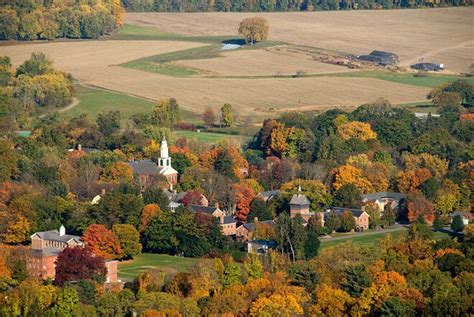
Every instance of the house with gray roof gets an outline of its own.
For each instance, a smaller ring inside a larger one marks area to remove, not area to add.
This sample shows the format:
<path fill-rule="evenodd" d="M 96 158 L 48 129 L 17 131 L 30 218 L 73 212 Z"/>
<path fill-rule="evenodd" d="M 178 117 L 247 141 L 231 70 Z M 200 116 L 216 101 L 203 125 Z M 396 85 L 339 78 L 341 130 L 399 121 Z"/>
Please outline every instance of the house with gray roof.
<path fill-rule="evenodd" d="M 252 240 L 252 237 L 255 230 L 255 225 L 254 225 L 257 221 L 260 225 L 269 226 L 274 226 L 274 221 L 272 220 L 260 221 L 259 222 L 257 218 L 254 223 L 244 223 L 237 227 L 236 232 L 236 236 L 238 240 L 243 241 L 248 241 Z"/>
<path fill-rule="evenodd" d="M 305 222 L 306 223 L 309 219 L 311 217 L 315 215 L 315 213 L 310 211 L 310 207 L 311 203 L 309 199 L 308 199 L 306 195 L 302 194 L 301 186 L 299 186 L 298 189 L 298 193 L 293 195 L 290 201 L 290 217 L 293 218 L 298 214 L 300 214 Z"/>
<path fill-rule="evenodd" d="M 343 213 L 347 211 L 351 213 L 355 221 L 356 225 L 356 230 L 361 231 L 367 230 L 369 227 L 369 217 L 368 213 L 363 210 L 359 209 L 346 208 L 340 207 L 333 207 L 329 209 L 327 209 L 324 213 L 324 217 L 325 221 L 327 221 L 331 214 L 335 214 L 340 217 Z"/>
<path fill-rule="evenodd" d="M 387 205 L 394 209 L 399 209 L 401 203 L 406 200 L 407 196 L 406 194 L 393 192 L 377 192 L 375 193 L 364 194 L 360 196 L 363 203 L 365 204 L 369 202 L 372 202 L 376 204 L 380 212 L 384 212 L 383 211 Z"/>
<path fill-rule="evenodd" d="M 270 191 L 264 191 L 258 194 L 257 197 L 262 199 L 264 202 L 268 202 L 272 199 L 280 195 L 280 190 L 272 190 Z"/>

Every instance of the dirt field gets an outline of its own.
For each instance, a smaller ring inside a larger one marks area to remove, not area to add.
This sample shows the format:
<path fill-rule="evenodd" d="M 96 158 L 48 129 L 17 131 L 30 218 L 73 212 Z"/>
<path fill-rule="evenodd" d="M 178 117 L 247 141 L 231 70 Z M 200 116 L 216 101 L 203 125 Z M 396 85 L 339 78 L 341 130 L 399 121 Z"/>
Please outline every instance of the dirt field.
<path fill-rule="evenodd" d="M 127 24 L 153 26 L 163 31 L 189 35 L 233 35 L 237 33 L 238 25 L 243 18 L 258 15 L 266 18 L 270 26 L 270 39 L 356 54 L 363 54 L 375 49 L 392 51 L 400 55 L 402 64 L 406 65 L 421 60 L 443 63 L 448 70 L 458 72 L 467 71 L 474 59 L 474 41 L 472 34 L 474 7 L 456 8 L 391 10 L 334 11 L 328 12 L 253 13 L 128 13 L 125 20 Z"/>
<path fill-rule="evenodd" d="M 203 69 L 219 76 L 263 76 L 286 75 L 292 75 L 299 71 L 302 71 L 309 74 L 323 74 L 349 71 L 348 67 L 339 66 L 315 61 L 309 54 L 305 54 L 292 51 L 287 46 L 279 46 L 260 50 L 245 50 L 241 51 L 237 50 L 229 51 L 222 53 L 222 57 L 210 59 L 191 60 L 179 61 L 174 63 L 182 66 Z"/>
<path fill-rule="evenodd" d="M 227 102 L 233 104 L 240 115 L 267 116 L 269 108 L 300 109 L 323 109 L 336 106 L 356 106 L 383 96 L 394 103 L 405 103 L 423 100 L 430 89 L 368 78 L 317 77 L 311 78 L 266 78 L 262 79 L 178 78 L 126 68 L 114 65 L 142 57 L 176 50 L 180 50 L 201 45 L 193 42 L 137 41 L 79 41 L 77 42 L 62 42 L 43 44 L 26 44 L 0 47 L 0 55 L 10 55 L 15 66 L 30 56 L 31 52 L 42 51 L 55 62 L 58 68 L 71 73 L 82 82 L 116 91 L 157 100 L 162 98 L 175 97 L 183 108 L 199 113 L 208 105 L 217 109 Z"/>

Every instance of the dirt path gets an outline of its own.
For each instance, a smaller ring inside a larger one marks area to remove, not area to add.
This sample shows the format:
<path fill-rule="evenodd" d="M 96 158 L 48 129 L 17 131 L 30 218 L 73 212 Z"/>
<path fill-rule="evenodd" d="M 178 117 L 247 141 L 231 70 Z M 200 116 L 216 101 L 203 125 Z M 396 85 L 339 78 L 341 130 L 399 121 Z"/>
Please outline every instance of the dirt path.
<path fill-rule="evenodd" d="M 79 100 L 75 97 L 73 97 L 71 103 L 65 107 L 58 110 L 54 110 L 60 113 L 67 111 L 75 107 L 79 104 Z M 44 114 L 39 116 L 37 117 L 39 118 L 43 118 L 48 114 Z"/>
<path fill-rule="evenodd" d="M 418 62 L 425 61 L 430 57 L 444 53 L 447 51 L 452 50 L 464 48 L 472 48 L 474 44 L 474 40 L 470 40 L 454 45 L 434 50 L 428 52 L 410 59 L 406 60 L 404 60 L 401 64 L 401 66 L 409 66 Z"/>

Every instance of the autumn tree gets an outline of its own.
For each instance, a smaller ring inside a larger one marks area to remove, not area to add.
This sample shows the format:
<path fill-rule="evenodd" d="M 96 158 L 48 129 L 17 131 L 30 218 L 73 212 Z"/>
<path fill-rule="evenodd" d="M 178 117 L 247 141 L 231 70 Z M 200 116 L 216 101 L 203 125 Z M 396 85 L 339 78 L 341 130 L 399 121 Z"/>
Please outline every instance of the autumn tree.
<path fill-rule="evenodd" d="M 412 193 L 419 189 L 420 185 L 430 178 L 432 176 L 430 171 L 426 168 L 418 168 L 414 170 L 410 170 L 403 172 L 399 172 L 397 175 L 397 186 L 401 193 Z"/>
<path fill-rule="evenodd" d="M 323 211 L 323 207 L 330 206 L 332 202 L 332 198 L 326 185 L 324 185 L 321 181 L 317 180 L 302 180 L 296 179 L 282 185 L 280 189 L 280 195 L 281 195 L 289 200 L 293 195 L 298 193 L 299 188 L 301 188 L 301 194 L 306 195 L 311 203 L 311 210 L 316 211 Z"/>
<path fill-rule="evenodd" d="M 429 223 L 432 223 L 434 219 L 434 209 L 432 204 L 421 194 L 417 193 L 412 193 L 414 194 L 409 195 L 407 199 L 408 219 L 410 222 L 414 222 L 416 220 L 421 216 Z"/>
<path fill-rule="evenodd" d="M 238 31 L 238 33 L 242 35 L 245 39 L 247 44 L 251 44 L 252 45 L 257 42 L 266 40 L 268 36 L 269 28 L 267 21 L 262 17 L 254 17 L 250 18 L 247 18 L 241 21 Z"/>
<path fill-rule="evenodd" d="M 221 109 L 221 120 L 224 126 L 228 127 L 232 127 L 233 126 L 235 122 L 233 121 L 235 120 L 234 115 L 234 111 L 231 105 L 227 103 L 223 105 Z"/>
<path fill-rule="evenodd" d="M 216 116 L 215 112 L 211 107 L 207 107 L 204 112 L 202 116 L 203 121 L 205 125 L 210 126 L 211 126 L 215 123 L 216 119 Z"/>
<path fill-rule="evenodd" d="M 0 181 L 7 181 L 12 179 L 10 178 L 17 176 L 19 172 L 18 165 L 17 167 L 18 161 L 18 156 L 11 143 L 5 140 L 0 140 Z"/>
<path fill-rule="evenodd" d="M 148 204 L 144 206 L 140 219 L 140 232 L 144 231 L 146 228 L 151 222 L 154 217 L 156 217 L 162 212 L 159 205 L 155 204 Z"/>
<path fill-rule="evenodd" d="M 131 167 L 127 163 L 119 161 L 111 164 L 106 167 L 103 171 L 101 176 L 99 180 L 103 182 L 112 183 L 118 184 L 122 182 L 128 182 L 132 181 L 133 177 L 133 172 Z"/>
<path fill-rule="evenodd" d="M 362 193 L 368 193 L 373 191 L 373 187 L 371 183 L 363 176 L 363 172 L 361 169 L 351 165 L 343 165 L 334 169 L 332 172 L 334 176 L 334 180 L 332 186 L 336 191 L 340 189 L 343 185 L 348 184 L 352 184 Z"/>
<path fill-rule="evenodd" d="M 132 258 L 136 255 L 141 254 L 142 246 L 140 242 L 140 237 L 139 233 L 135 228 L 135 227 L 129 224 L 115 224 L 112 228 L 112 232 L 117 238 L 119 242 L 123 258 Z"/>
<path fill-rule="evenodd" d="M 359 139 L 363 141 L 366 141 L 370 139 L 376 139 L 377 135 L 372 129 L 369 123 L 366 123 L 355 121 L 350 122 L 338 125 L 337 130 L 338 133 L 342 139 L 347 140 L 353 138 Z"/>
<path fill-rule="evenodd" d="M 250 210 L 250 205 L 252 201 L 255 196 L 255 194 L 251 188 L 244 183 L 242 183 L 235 186 L 236 198 L 236 218 L 242 221 L 247 221 L 247 216 Z"/>
<path fill-rule="evenodd" d="M 351 212 L 347 210 L 346 210 L 341 214 L 340 218 L 341 220 L 341 224 L 339 229 L 344 232 L 349 232 L 356 229 L 356 223 L 354 218 Z"/>
<path fill-rule="evenodd" d="M 79 281 L 85 279 L 93 279 L 102 282 L 105 280 L 105 276 L 107 271 L 102 258 L 93 253 L 90 248 L 74 247 L 64 249 L 58 256 L 56 264 L 56 268 L 55 283 L 58 285 L 63 285 L 67 282 L 72 281 Z"/>
<path fill-rule="evenodd" d="M 197 190 L 190 190 L 192 191 L 188 191 L 182 199 L 181 202 L 185 207 L 189 205 L 199 205 L 203 206 L 206 205 L 207 200 L 205 198 L 202 194 L 202 193 Z"/>
<path fill-rule="evenodd" d="M 164 127 L 173 128 L 174 125 L 179 122 L 180 118 L 180 114 L 179 105 L 174 97 L 169 99 L 164 99 L 159 101 L 155 106 L 151 117 L 153 122 L 154 123 Z"/>
<path fill-rule="evenodd" d="M 85 243 L 91 250 L 95 254 L 106 259 L 111 259 L 119 257 L 122 255 L 122 250 L 119 242 L 116 236 L 109 230 L 103 225 L 96 224 L 92 224 L 84 231 L 83 239 Z"/>
<path fill-rule="evenodd" d="M 342 290 L 333 287 L 326 284 L 320 284 L 317 289 L 315 293 L 317 300 L 315 305 L 310 308 L 313 314 L 322 314 L 326 316 L 343 316 L 348 315 L 351 307 L 354 301 L 349 294 Z"/>

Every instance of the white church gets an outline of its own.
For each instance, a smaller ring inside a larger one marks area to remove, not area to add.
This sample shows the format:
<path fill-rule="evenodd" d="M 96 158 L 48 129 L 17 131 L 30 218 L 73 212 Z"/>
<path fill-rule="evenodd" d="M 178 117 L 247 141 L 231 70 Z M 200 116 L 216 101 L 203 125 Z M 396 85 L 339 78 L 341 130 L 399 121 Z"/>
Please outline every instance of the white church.
<path fill-rule="evenodd" d="M 166 177 L 168 181 L 171 190 L 177 182 L 178 173 L 172 166 L 171 162 L 171 158 L 169 155 L 168 145 L 166 140 L 167 139 L 163 138 L 160 148 L 160 156 L 158 159 L 158 164 L 151 160 L 147 160 L 131 161 L 127 164 L 132 168 L 133 172 L 139 175 L 141 185 L 141 189 L 144 190 L 149 182 L 151 177 L 158 175 L 162 175 Z"/>

